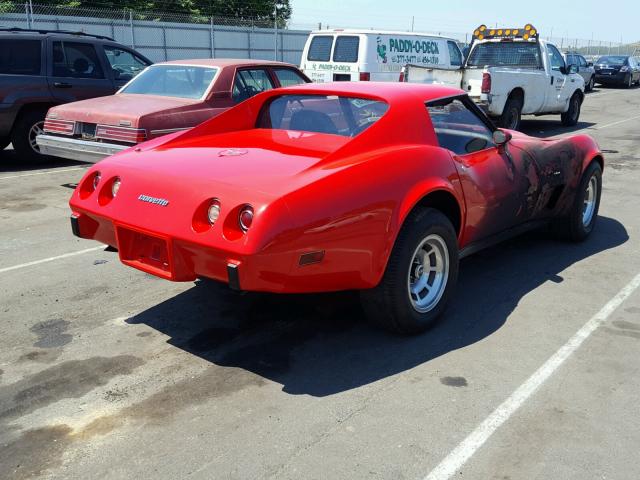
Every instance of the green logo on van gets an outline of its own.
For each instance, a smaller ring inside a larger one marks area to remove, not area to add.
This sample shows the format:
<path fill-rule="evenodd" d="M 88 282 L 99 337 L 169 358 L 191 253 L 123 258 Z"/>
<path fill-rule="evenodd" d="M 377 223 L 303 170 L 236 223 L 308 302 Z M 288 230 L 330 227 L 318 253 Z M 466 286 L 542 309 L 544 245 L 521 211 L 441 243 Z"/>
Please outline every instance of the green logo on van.
<path fill-rule="evenodd" d="M 382 63 L 387 63 L 387 56 L 386 52 L 387 48 L 386 45 L 383 45 L 382 40 L 380 36 L 378 36 L 376 40 L 377 44 L 377 49 L 376 47 L 378 61 L 382 60 Z"/>

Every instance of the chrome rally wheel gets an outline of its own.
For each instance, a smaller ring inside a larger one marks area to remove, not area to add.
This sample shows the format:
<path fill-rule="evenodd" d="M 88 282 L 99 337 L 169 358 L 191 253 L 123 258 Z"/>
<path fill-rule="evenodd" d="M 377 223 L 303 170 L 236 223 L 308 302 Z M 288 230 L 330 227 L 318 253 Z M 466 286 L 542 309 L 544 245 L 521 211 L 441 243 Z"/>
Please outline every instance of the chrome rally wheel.
<path fill-rule="evenodd" d="M 443 238 L 435 234 L 430 234 L 419 245 L 414 252 L 408 274 L 407 283 L 410 301 L 414 309 L 421 313 L 425 313 L 433 309 L 441 299 L 447 284 L 449 269 L 449 256 L 446 244 Z"/>

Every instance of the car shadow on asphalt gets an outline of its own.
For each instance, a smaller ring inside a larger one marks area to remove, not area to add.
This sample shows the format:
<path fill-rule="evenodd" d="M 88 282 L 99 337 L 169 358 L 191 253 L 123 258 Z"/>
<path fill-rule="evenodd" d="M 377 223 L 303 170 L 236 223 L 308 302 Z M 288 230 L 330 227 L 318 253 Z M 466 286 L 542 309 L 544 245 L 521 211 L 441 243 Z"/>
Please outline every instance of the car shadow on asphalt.
<path fill-rule="evenodd" d="M 546 232 L 534 232 L 477 254 L 462 261 L 459 282 L 454 300 L 442 319 L 426 333 L 414 337 L 393 335 L 368 325 L 355 292 L 305 295 L 245 294 L 231 291 L 226 285 L 200 280 L 190 289 L 129 319 L 128 323 L 145 324 L 168 336 L 168 343 L 216 365 L 244 369 L 282 385 L 284 393 L 322 397 L 350 390 L 405 371 L 453 351 L 473 344 L 491 335 L 503 326 L 522 298 L 545 282 L 563 282 L 562 272 L 573 264 L 625 243 L 629 239 L 624 226 L 614 219 L 600 216 L 596 229 L 586 242 L 575 244 L 553 240 Z"/>
<path fill-rule="evenodd" d="M 66 167 L 75 167 L 90 166 L 89 163 L 64 159 L 55 157 L 48 157 L 40 162 L 32 162 L 21 160 L 20 158 L 13 149 L 0 150 L 0 172 L 26 172 L 34 170 L 51 169 Z"/>
<path fill-rule="evenodd" d="M 597 124 L 592 122 L 579 121 L 576 125 L 569 127 L 563 126 L 558 116 L 555 117 L 550 117 L 547 119 L 523 119 L 519 130 L 523 133 L 532 137 L 545 138 L 568 133 L 582 134 L 581 133 L 589 134 L 589 129 Z"/>

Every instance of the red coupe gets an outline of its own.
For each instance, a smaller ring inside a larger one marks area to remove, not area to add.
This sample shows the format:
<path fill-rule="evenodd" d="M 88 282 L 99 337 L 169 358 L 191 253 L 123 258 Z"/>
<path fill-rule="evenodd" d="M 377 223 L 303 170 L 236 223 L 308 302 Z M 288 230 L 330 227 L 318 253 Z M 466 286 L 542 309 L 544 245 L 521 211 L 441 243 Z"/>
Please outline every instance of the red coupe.
<path fill-rule="evenodd" d="M 91 167 L 71 197 L 72 229 L 77 236 L 97 240 L 118 249 L 121 262 L 170 281 L 190 281 L 202 276 L 227 283 L 234 289 L 276 292 L 312 292 L 360 289 L 364 307 L 371 319 L 396 332 L 420 332 L 430 325 L 444 310 L 457 280 L 459 258 L 513 235 L 549 223 L 570 240 L 584 240 L 594 228 L 601 196 L 603 156 L 594 140 L 585 135 L 545 140 L 495 128 L 463 91 L 442 86 L 364 82 L 305 85 L 263 92 L 193 129 L 152 140 Z"/>

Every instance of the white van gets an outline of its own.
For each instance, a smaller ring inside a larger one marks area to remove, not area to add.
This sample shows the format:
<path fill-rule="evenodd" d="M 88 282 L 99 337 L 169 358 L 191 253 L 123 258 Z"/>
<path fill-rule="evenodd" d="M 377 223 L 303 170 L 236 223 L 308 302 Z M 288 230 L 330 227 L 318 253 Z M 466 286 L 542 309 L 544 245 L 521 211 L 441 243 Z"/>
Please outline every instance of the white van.
<path fill-rule="evenodd" d="M 463 57 L 455 39 L 436 35 L 419 33 L 365 30 L 334 30 L 311 31 L 304 48 L 301 63 L 301 69 L 313 82 L 348 81 L 398 81 L 402 67 L 409 64 L 455 70 L 462 67 Z"/>

